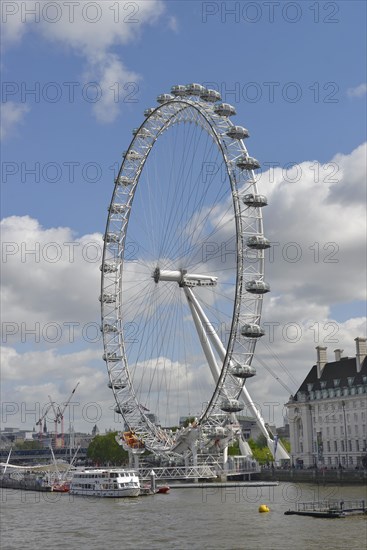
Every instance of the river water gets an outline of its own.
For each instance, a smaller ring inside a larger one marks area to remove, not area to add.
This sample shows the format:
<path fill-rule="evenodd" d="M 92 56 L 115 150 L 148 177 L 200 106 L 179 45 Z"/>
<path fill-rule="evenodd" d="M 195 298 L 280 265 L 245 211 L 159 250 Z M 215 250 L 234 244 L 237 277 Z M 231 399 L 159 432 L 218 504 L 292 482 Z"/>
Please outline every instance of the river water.
<path fill-rule="evenodd" d="M 366 516 L 357 516 L 338 519 L 323 519 L 284 515 L 285 510 L 294 509 L 297 502 L 327 499 L 366 499 L 366 488 L 361 486 L 325 487 L 304 484 L 282 483 L 275 487 L 173 488 L 169 493 L 130 499 L 109 499 L 72 496 L 68 494 L 27 492 L 2 488 L 1 500 L 1 550 L 58 550 L 79 550 L 84 548 L 102 550 L 148 550 L 152 549 L 181 550 L 255 550 L 364 549 L 367 545 L 367 525 Z M 258 513 L 259 504 L 268 504 L 270 513 Z"/>

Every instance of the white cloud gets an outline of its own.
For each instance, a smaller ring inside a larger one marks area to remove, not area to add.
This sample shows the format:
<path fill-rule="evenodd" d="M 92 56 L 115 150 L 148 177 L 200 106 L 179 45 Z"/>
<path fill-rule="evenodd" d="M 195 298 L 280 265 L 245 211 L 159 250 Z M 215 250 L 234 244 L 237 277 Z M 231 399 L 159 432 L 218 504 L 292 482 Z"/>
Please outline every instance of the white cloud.
<path fill-rule="evenodd" d="M 25 116 L 29 109 L 26 104 L 18 104 L 14 102 L 10 101 L 9 102 L 1 104 L 0 109 L 1 110 L 0 115 L 1 124 L 0 135 L 0 139 L 3 140 L 16 131 L 17 126 L 22 123 Z"/>
<path fill-rule="evenodd" d="M 347 95 L 352 98 L 360 98 L 366 95 L 367 91 L 367 84 L 365 83 L 361 83 L 361 84 L 355 87 L 347 89 Z"/>
<path fill-rule="evenodd" d="M 137 82 L 140 80 L 140 76 L 133 72 L 126 69 L 121 61 L 119 60 L 117 55 L 110 53 L 106 53 L 101 59 L 90 61 L 84 75 L 85 82 L 90 82 L 97 81 L 99 85 L 101 93 L 100 99 L 93 104 L 93 111 L 98 121 L 104 123 L 109 123 L 114 121 L 119 114 L 122 97 L 127 96 L 129 91 L 133 92 L 138 90 L 138 86 Z"/>
<path fill-rule="evenodd" d="M 47 409 L 50 396 L 55 403 L 60 406 L 65 403 L 78 382 L 80 382 L 64 415 L 66 431 L 71 421 L 77 431 L 91 432 L 94 423 L 103 428 L 121 429 L 112 411 L 112 399 L 111 392 L 107 387 L 107 377 L 100 351 L 96 349 L 87 349 L 80 352 L 61 354 L 55 349 L 44 351 L 33 351 L 21 353 L 10 347 L 3 346 L 1 350 L 3 396 L 2 421 L 4 426 L 15 426 L 19 428 L 31 429 Z M 47 416 L 48 427 L 52 430 L 53 413 L 51 409 Z M 97 361 L 97 366 L 93 366 L 93 361 Z"/>
<path fill-rule="evenodd" d="M 2 257 L 3 263 L 1 292 L 3 308 L 3 324 L 8 323 L 8 333 L 13 322 L 18 329 L 16 338 L 20 338 L 22 325 L 30 329 L 38 323 L 40 328 L 50 326 L 49 336 L 44 341 L 51 343 L 56 334 L 52 335 L 52 324 L 63 326 L 63 338 L 70 340 L 70 330 L 74 322 L 77 333 L 88 323 L 96 322 L 99 317 L 99 295 L 101 252 L 102 241 L 100 234 L 86 235 L 77 240 L 69 228 L 64 227 L 45 229 L 35 220 L 27 216 L 19 217 L 13 216 L 4 219 L 1 223 L 2 239 Z M 90 334 L 92 338 L 93 327 L 90 327 Z"/>
<path fill-rule="evenodd" d="M 314 161 L 304 162 L 297 166 L 299 178 L 295 182 L 291 173 L 286 173 L 280 168 L 276 168 L 273 174 L 269 172 L 262 175 L 259 182 L 259 189 L 269 197 L 269 205 L 264 210 L 265 235 L 274 243 L 272 248 L 267 255 L 266 272 L 274 294 L 284 300 L 286 296 L 296 304 L 325 306 L 365 299 L 365 244 L 366 240 L 365 185 L 366 144 L 362 144 L 348 155 L 337 154 L 329 163 L 321 164 Z"/>
<path fill-rule="evenodd" d="M 84 77 L 99 84 L 102 94 L 101 100 L 94 104 L 93 111 L 98 121 L 106 123 L 113 122 L 119 114 L 122 100 L 126 95 L 122 87 L 131 82 L 136 83 L 140 78 L 133 70 L 126 68 L 125 64 L 113 50 L 116 47 L 138 42 L 144 26 L 156 23 L 165 11 L 164 3 L 160 0 L 136 0 L 130 3 L 120 0 L 113 2 L 69 3 L 59 0 L 42 6 L 42 2 L 12 2 L 13 8 L 4 17 L 4 41 L 9 45 L 19 41 L 28 28 L 49 42 L 57 44 L 79 56 L 84 60 Z M 172 29 L 173 18 L 168 26 Z M 117 92 L 120 86 L 120 98 Z M 30 15 L 31 10 L 37 15 Z"/>

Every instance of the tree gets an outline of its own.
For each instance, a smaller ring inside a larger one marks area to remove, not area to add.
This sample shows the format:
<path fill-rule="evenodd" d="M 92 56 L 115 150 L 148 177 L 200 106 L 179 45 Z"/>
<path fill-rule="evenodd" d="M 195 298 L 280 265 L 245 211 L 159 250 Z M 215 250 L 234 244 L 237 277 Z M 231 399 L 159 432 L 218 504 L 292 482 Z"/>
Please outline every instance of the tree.
<path fill-rule="evenodd" d="M 265 437 L 261 436 L 255 441 L 250 438 L 248 442 L 251 449 L 254 457 L 256 461 L 260 464 L 264 464 L 272 462 L 273 458 L 272 454 L 267 446 Z"/>
<path fill-rule="evenodd" d="M 128 456 L 128 452 L 123 450 L 121 446 L 119 446 L 115 439 L 117 432 L 110 432 L 105 435 L 96 435 L 90 443 L 87 452 L 87 457 L 97 464 L 102 465 L 110 464 L 111 465 L 121 465 L 127 462 Z"/>
<path fill-rule="evenodd" d="M 21 442 L 17 442 L 14 447 L 19 450 L 34 450 L 43 449 L 42 443 L 38 441 L 34 440 L 25 440 Z"/>

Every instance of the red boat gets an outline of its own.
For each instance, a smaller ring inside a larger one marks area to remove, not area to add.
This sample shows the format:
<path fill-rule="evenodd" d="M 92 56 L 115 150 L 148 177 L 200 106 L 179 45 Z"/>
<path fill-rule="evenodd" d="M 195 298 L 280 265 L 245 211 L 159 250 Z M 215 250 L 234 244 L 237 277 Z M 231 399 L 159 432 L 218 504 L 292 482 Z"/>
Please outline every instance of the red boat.
<path fill-rule="evenodd" d="M 69 492 L 70 488 L 70 486 L 69 482 L 65 481 L 63 482 L 55 482 L 52 486 L 52 491 L 55 492 L 60 492 L 64 493 Z"/>
<path fill-rule="evenodd" d="M 169 492 L 170 488 L 168 485 L 165 485 L 157 487 L 157 491 L 155 492 L 165 494 Z"/>

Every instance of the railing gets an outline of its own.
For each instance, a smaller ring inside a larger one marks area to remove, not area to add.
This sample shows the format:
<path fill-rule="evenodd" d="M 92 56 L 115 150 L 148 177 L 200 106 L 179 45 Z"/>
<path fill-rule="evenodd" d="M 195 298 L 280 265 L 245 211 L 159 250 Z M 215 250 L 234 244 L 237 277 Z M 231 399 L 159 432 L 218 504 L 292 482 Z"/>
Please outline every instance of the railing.
<path fill-rule="evenodd" d="M 202 478 L 213 479 L 223 475 L 227 476 L 252 474 L 258 471 L 257 467 L 249 468 L 242 468 L 224 469 L 222 464 L 216 463 L 206 463 L 195 466 L 191 465 L 187 466 L 169 466 L 165 467 L 145 466 L 138 469 L 139 476 L 144 480 L 149 479 L 153 470 L 157 479 L 193 479 Z"/>
<path fill-rule="evenodd" d="M 153 470 L 157 479 L 184 479 L 207 478 L 216 478 L 218 474 L 215 467 L 207 465 L 202 465 L 198 466 L 193 466 L 161 467 L 139 468 L 138 471 L 139 477 L 144 480 L 149 479 Z"/>
<path fill-rule="evenodd" d="M 365 500 L 326 500 L 322 501 L 315 501 L 299 503 L 297 505 L 297 512 L 309 512 L 313 511 L 322 512 L 334 512 L 362 511 L 365 512 L 366 510 L 366 505 Z"/>

